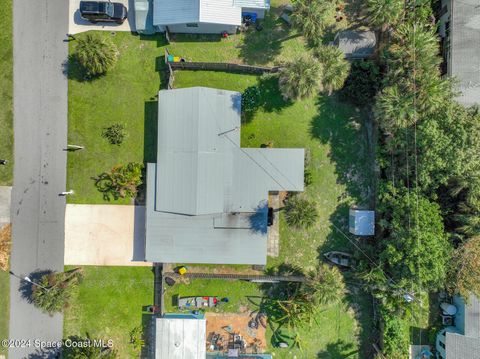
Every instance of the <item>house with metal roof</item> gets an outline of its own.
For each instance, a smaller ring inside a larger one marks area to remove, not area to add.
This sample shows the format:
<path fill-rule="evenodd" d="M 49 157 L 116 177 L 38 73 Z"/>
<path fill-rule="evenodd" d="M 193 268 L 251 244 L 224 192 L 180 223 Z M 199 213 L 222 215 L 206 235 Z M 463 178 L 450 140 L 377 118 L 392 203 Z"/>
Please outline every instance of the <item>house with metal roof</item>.
<path fill-rule="evenodd" d="M 442 0 L 442 4 L 441 15 L 439 23 L 439 33 L 442 39 L 441 48 L 444 60 L 444 70 L 447 75 L 456 78 L 459 83 L 459 89 L 461 93 L 457 100 L 465 106 L 469 106 L 480 104 L 480 8 L 477 0 Z"/>
<path fill-rule="evenodd" d="M 355 209 L 353 208 L 349 210 L 349 229 L 350 233 L 360 236 L 373 236 L 375 228 L 375 211 Z"/>
<path fill-rule="evenodd" d="M 453 305 L 456 307 L 457 311 L 454 317 L 454 325 L 445 328 L 437 334 L 436 343 L 437 359 L 465 359 L 480 358 L 480 302 L 476 296 L 471 295 L 468 303 L 460 296 L 453 297 Z"/>
<path fill-rule="evenodd" d="M 173 33 L 189 33 L 220 34 L 224 32 L 231 34 L 236 32 L 238 26 L 242 25 L 242 17 L 247 15 L 257 18 L 263 18 L 270 7 L 270 0 L 153 0 L 153 25 L 157 30 L 162 32 L 166 30 Z"/>
<path fill-rule="evenodd" d="M 241 110 L 241 93 L 202 87 L 190 88 L 159 91 L 158 99 L 158 129 L 157 162 L 147 164 L 146 232 L 145 251 L 147 261 L 167 263 L 213 263 L 266 265 L 268 228 L 268 191 L 304 191 L 304 149 L 250 148 L 242 148 L 240 142 Z"/>

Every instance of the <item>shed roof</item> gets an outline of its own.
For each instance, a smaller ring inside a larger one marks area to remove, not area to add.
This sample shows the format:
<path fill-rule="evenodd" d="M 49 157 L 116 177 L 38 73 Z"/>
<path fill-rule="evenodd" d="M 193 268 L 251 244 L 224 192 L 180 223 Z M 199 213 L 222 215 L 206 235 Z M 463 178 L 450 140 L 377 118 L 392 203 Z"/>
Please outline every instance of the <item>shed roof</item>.
<path fill-rule="evenodd" d="M 376 45 L 376 37 L 375 32 L 371 31 L 353 30 L 347 30 L 345 31 L 341 31 L 337 33 L 334 40 L 334 44 L 344 53 L 346 58 L 365 58 L 373 55 L 375 51 Z"/>
<path fill-rule="evenodd" d="M 466 336 L 459 334 L 455 333 L 447 332 L 446 337 L 445 347 L 446 359 L 467 359 L 480 358 L 480 339 Z"/>
<path fill-rule="evenodd" d="M 449 75 L 456 77 L 459 81 L 459 88 L 462 94 L 457 100 L 465 105 L 480 104 L 480 8 L 477 0 L 463 0 L 461 1 L 452 1 L 451 28 L 450 34 L 451 52 L 450 71 Z"/>
<path fill-rule="evenodd" d="M 185 89 L 159 91 L 158 153 L 156 164 L 148 164 L 147 171 L 146 256 L 146 260 L 156 262 L 247 264 L 266 264 L 268 192 L 282 190 L 303 191 L 304 149 L 240 148 L 240 111 L 241 95 L 235 92 L 197 87 Z"/>
<path fill-rule="evenodd" d="M 369 236 L 374 235 L 375 221 L 375 215 L 374 211 L 350 209 L 349 214 L 349 230 L 352 234 L 362 236 Z"/>
<path fill-rule="evenodd" d="M 154 0 L 154 9 L 153 22 L 155 26 L 191 23 L 209 23 L 235 25 L 241 25 L 241 7 L 235 6 L 233 0 Z"/>
<path fill-rule="evenodd" d="M 270 0 L 233 0 L 235 6 L 237 6 L 243 8 L 267 9 L 270 9 Z"/>
<path fill-rule="evenodd" d="M 156 328 L 155 359 L 206 359 L 206 319 L 165 318 L 156 318 Z"/>

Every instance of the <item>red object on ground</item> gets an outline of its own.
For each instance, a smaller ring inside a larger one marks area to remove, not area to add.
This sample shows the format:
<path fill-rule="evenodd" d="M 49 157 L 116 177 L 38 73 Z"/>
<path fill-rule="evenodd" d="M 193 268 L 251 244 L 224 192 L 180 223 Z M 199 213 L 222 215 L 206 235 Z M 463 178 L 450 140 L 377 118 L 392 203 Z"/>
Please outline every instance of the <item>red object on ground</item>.
<path fill-rule="evenodd" d="M 228 36 L 229 36 L 227 32 L 222 32 L 222 37 L 224 38 L 228 38 Z"/>

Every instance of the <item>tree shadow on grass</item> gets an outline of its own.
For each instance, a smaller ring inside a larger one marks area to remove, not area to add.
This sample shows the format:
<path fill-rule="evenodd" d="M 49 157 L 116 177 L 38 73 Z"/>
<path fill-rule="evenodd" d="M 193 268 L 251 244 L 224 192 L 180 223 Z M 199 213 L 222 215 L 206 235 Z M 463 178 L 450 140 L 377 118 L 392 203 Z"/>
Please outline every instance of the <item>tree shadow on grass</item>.
<path fill-rule="evenodd" d="M 369 141 L 373 141 L 368 114 L 339 102 L 333 95 L 332 97 L 322 98 L 317 102 L 318 114 L 311 122 L 311 136 L 318 139 L 324 144 L 330 144 L 328 156 L 335 166 L 335 173 L 337 177 L 337 183 L 345 185 L 346 189 L 344 197 L 350 196 L 357 206 L 372 206 L 371 200 L 374 195 L 374 177 L 372 172 L 375 155 Z"/>
<path fill-rule="evenodd" d="M 250 111 L 242 113 L 242 123 L 248 123 L 252 121 L 258 109 L 262 109 L 265 113 L 280 112 L 285 108 L 293 105 L 293 101 L 284 99 L 279 88 L 279 79 L 277 74 L 266 74 L 259 77 L 255 86 L 257 86 L 259 91 L 259 96 L 257 105 Z"/>
<path fill-rule="evenodd" d="M 274 60 L 276 56 L 280 54 L 284 41 L 300 36 L 300 34 L 295 33 L 280 17 L 283 8 L 271 7 L 270 11 L 266 14 L 265 19 L 259 20 L 263 29 L 259 32 L 253 24 L 246 30 L 242 44 L 240 48 L 240 56 L 246 64 L 267 64 Z"/>
<path fill-rule="evenodd" d="M 359 352 L 357 351 L 352 343 L 347 343 L 342 340 L 338 340 L 337 342 L 327 344 L 326 349 L 318 353 L 317 358 L 320 359 L 344 359 L 352 357 Z"/>
<path fill-rule="evenodd" d="M 170 37 L 171 42 L 218 42 L 222 41 L 222 35 L 220 34 L 180 34 L 172 33 L 171 32 Z"/>

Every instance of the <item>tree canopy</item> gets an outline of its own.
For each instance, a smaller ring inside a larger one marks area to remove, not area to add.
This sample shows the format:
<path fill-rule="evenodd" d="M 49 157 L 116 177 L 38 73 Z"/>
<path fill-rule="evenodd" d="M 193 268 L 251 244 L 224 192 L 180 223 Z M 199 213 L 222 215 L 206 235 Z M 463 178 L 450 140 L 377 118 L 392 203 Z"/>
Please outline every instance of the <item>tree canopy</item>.
<path fill-rule="evenodd" d="M 327 45 L 320 45 L 315 50 L 315 56 L 317 57 L 323 68 L 322 77 L 322 87 L 330 94 L 334 91 L 338 90 L 342 88 L 350 71 L 350 63 L 345 59 L 345 55 L 338 47 Z"/>
<path fill-rule="evenodd" d="M 394 279 L 400 287 L 410 290 L 431 290 L 440 289 L 445 284 L 446 274 L 446 264 L 449 258 L 450 246 L 445 233 L 439 205 L 420 195 L 416 195 L 412 189 L 409 194 L 406 189 L 395 189 L 391 187 L 386 191 L 381 193 L 379 208 L 383 216 L 380 224 L 383 234 L 380 250 L 379 258 L 390 277 Z"/>
<path fill-rule="evenodd" d="M 468 301 L 471 292 L 480 298 L 480 235 L 468 240 L 453 252 L 450 269 L 448 287 L 450 294 L 459 294 Z"/>
<path fill-rule="evenodd" d="M 335 23 L 335 9 L 337 5 L 336 1 L 320 0 L 295 0 L 293 3 L 293 12 L 291 16 L 291 20 L 294 27 L 295 27 L 309 40 L 315 43 L 320 41 L 326 29 Z"/>
<path fill-rule="evenodd" d="M 305 55 L 293 61 L 288 63 L 281 69 L 279 77 L 279 84 L 281 92 L 284 98 L 293 100 L 311 97 L 317 95 L 322 88 L 322 76 L 323 68 L 319 61 L 311 56 Z"/>
<path fill-rule="evenodd" d="M 114 43 L 107 37 L 99 35 L 88 34 L 83 37 L 78 38 L 75 50 L 75 55 L 78 61 L 83 68 L 88 76 L 96 76 L 101 75 L 113 68 L 117 61 L 118 55 L 118 50 Z"/>

